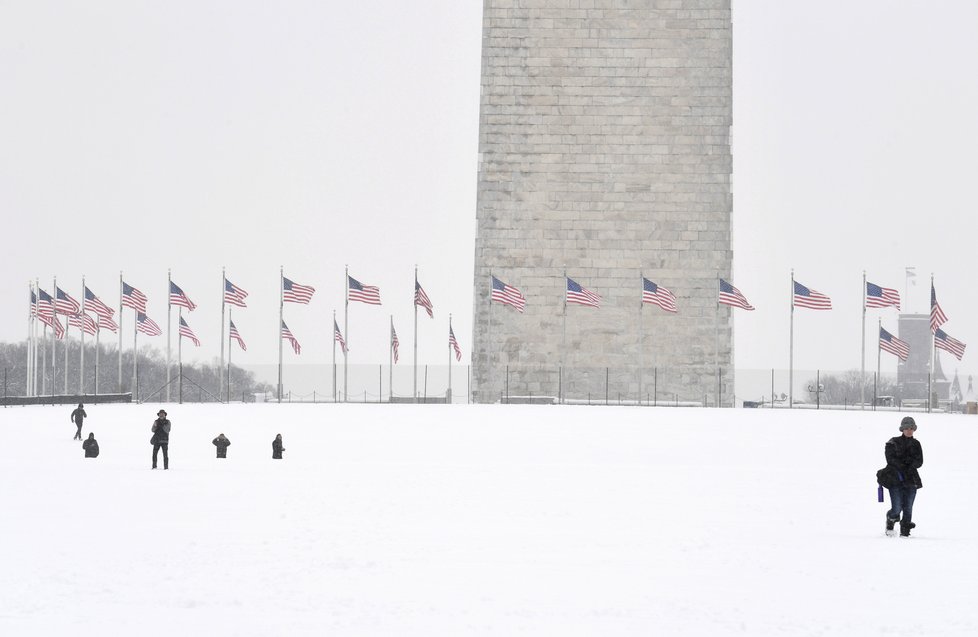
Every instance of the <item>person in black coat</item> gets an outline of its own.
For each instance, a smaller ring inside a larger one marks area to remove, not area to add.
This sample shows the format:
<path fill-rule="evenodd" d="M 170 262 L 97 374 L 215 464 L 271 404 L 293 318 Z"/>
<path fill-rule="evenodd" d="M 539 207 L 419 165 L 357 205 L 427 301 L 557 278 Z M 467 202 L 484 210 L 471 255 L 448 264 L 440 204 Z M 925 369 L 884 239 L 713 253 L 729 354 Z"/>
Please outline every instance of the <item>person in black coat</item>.
<path fill-rule="evenodd" d="M 900 536 L 909 537 L 910 530 L 916 526 L 912 521 L 912 511 L 917 490 L 923 487 L 918 470 L 923 464 L 922 446 L 914 437 L 917 426 L 913 418 L 908 416 L 902 419 L 900 426 L 901 435 L 890 439 L 885 445 L 885 455 L 890 483 L 886 485 L 890 493 L 891 508 L 886 515 L 886 529 L 888 534 L 892 532 L 896 524 L 900 523 Z"/>
<path fill-rule="evenodd" d="M 85 452 L 85 458 L 96 458 L 99 454 L 99 446 L 94 437 L 94 433 L 89 433 L 88 438 L 83 442 L 82 447 Z"/>
<path fill-rule="evenodd" d="M 152 469 L 157 469 L 157 461 L 158 453 L 162 448 L 163 454 L 164 470 L 168 470 L 168 449 L 169 435 L 171 428 L 171 422 L 167 419 L 167 415 L 166 411 L 161 409 L 157 414 L 158 418 L 154 422 L 152 426 L 153 435 L 150 442 L 153 444 Z"/>
<path fill-rule="evenodd" d="M 216 458 L 226 458 L 227 450 L 231 443 L 225 436 L 225 434 L 221 433 L 212 441 L 216 448 Z"/>
<path fill-rule="evenodd" d="M 272 459 L 282 459 L 282 454 L 285 450 L 283 446 L 283 443 L 281 434 L 277 434 L 275 439 L 273 440 L 272 445 L 273 452 Z"/>
<path fill-rule="evenodd" d="M 71 412 L 70 419 L 76 425 L 77 429 L 76 433 L 73 439 L 82 440 L 82 430 L 84 418 L 88 416 L 84 410 L 83 404 L 79 404 L 77 408 Z"/>

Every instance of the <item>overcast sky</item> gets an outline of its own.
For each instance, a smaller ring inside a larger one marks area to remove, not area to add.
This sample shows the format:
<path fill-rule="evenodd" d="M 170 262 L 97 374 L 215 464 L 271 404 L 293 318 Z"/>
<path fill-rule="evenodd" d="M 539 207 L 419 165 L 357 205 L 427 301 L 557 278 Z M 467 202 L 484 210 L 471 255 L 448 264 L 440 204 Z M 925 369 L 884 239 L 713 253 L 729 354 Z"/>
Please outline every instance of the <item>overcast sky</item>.
<path fill-rule="evenodd" d="M 209 360 L 219 355 L 221 266 L 231 281 L 249 292 L 249 307 L 233 314 L 250 350 L 233 355 L 240 363 L 263 364 L 277 361 L 278 272 L 318 289 L 311 306 L 287 305 L 285 320 L 304 347 L 300 358 L 287 351 L 286 362 L 323 363 L 331 361 L 333 309 L 342 327 L 344 264 L 362 283 L 380 286 L 384 306 L 350 305 L 351 363 L 386 363 L 388 320 L 392 313 L 406 361 L 410 365 L 414 265 L 435 307 L 435 319 L 419 318 L 419 361 L 445 364 L 449 312 L 466 358 L 471 345 L 482 3 L 476 0 L 321 2 L 49 2 L 24 0 L 0 3 L 0 201 L 6 231 L 0 339 L 12 342 L 26 337 L 27 283 L 37 277 L 48 291 L 54 276 L 68 293 L 80 297 L 81 279 L 108 304 L 118 306 L 118 273 L 149 296 L 149 315 L 165 328 L 167 269 L 200 308 L 185 317 L 204 344 L 185 348 L 185 359 Z M 917 286 L 909 288 L 909 309 L 927 312 L 930 272 L 949 322 L 945 331 L 971 346 L 961 365 L 943 354 L 945 369 L 973 370 L 978 356 L 978 297 L 971 293 L 976 235 L 974 183 L 978 165 L 978 2 L 831 1 L 739 0 L 734 4 L 734 282 L 758 309 L 734 319 L 737 368 L 787 368 L 790 269 L 797 280 L 832 297 L 833 312 L 796 311 L 795 369 L 859 368 L 861 277 L 904 293 L 906 266 L 916 266 Z M 897 312 L 874 310 L 867 324 L 867 366 L 875 367 L 875 315 L 895 332 Z M 131 313 L 125 310 L 126 344 L 131 343 Z M 144 338 L 164 349 L 166 337 Z"/>

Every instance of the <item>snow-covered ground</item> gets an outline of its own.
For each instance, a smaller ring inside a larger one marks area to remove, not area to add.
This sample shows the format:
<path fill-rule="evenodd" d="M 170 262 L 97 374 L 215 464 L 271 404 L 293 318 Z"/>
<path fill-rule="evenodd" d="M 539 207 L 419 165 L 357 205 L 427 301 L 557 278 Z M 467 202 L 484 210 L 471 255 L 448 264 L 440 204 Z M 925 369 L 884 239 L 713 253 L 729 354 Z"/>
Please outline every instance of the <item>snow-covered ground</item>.
<path fill-rule="evenodd" d="M 883 537 L 884 504 L 876 503 L 875 471 L 883 465 L 883 442 L 897 433 L 899 413 L 544 406 L 272 405 L 171 406 L 171 471 L 150 471 L 150 426 L 158 405 L 89 406 L 85 434 L 94 431 L 102 449 L 98 460 L 85 460 L 65 407 L 0 408 L 0 495 L 0 635 L 601 635 L 978 635 L 978 511 L 973 494 L 978 417 L 916 414 L 925 459 L 912 539 Z M 211 440 L 222 430 L 232 441 L 227 460 L 216 460 Z M 271 461 L 271 440 L 282 432 L 286 459 Z"/>

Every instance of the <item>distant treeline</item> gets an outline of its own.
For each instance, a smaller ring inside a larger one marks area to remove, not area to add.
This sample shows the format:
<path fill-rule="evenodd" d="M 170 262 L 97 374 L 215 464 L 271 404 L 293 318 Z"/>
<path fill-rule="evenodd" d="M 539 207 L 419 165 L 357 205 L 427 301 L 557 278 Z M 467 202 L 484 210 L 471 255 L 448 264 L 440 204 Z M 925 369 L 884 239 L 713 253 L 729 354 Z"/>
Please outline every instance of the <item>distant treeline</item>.
<path fill-rule="evenodd" d="M 37 393 L 47 395 L 65 395 L 65 374 L 67 370 L 67 394 L 78 394 L 132 392 L 135 400 L 162 400 L 166 395 L 166 354 L 148 345 L 144 345 L 138 350 L 137 365 L 137 385 L 133 388 L 133 350 L 122 351 L 122 380 L 120 388 L 118 346 L 100 344 L 98 348 L 98 391 L 95 390 L 96 368 L 96 347 L 94 343 L 85 343 L 84 387 L 80 388 L 80 341 L 73 339 L 54 341 L 49 339 L 38 350 L 40 358 L 42 350 L 45 363 L 37 361 Z M 209 363 L 182 364 L 183 400 L 189 402 L 214 402 L 227 400 L 227 386 L 219 396 L 222 374 L 227 375 L 227 368 L 219 370 L 219 362 Z M 27 388 L 27 343 L 0 343 L 0 373 L 4 373 L 3 390 L 7 396 L 25 396 Z M 250 401 L 255 393 L 275 391 L 270 385 L 256 381 L 253 373 L 231 364 L 230 373 L 230 401 Z M 171 359 L 170 401 L 179 400 L 180 367 Z M 52 342 L 56 348 L 52 365 Z M 67 368 L 65 351 L 67 346 Z"/>

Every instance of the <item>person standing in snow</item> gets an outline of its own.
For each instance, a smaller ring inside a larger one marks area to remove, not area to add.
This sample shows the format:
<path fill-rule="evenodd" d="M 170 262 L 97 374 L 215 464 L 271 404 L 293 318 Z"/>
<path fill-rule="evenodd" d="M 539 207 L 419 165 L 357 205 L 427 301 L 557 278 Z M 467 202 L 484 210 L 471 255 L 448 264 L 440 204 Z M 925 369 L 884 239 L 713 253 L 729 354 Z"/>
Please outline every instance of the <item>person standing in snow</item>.
<path fill-rule="evenodd" d="M 168 449 L 169 435 L 171 428 L 171 424 L 167 417 L 167 412 L 161 409 L 157 414 L 158 418 L 153 422 L 152 429 L 153 435 L 150 442 L 153 444 L 152 469 L 157 469 L 157 461 L 158 453 L 162 448 L 163 456 L 164 470 L 168 470 Z"/>
<path fill-rule="evenodd" d="M 923 464 L 922 446 L 914 437 L 917 426 L 913 418 L 907 415 L 902 420 L 899 428 L 901 435 L 891 438 L 885 445 L 885 455 L 890 482 L 886 486 L 890 493 L 891 508 L 886 515 L 886 526 L 887 534 L 891 534 L 896 524 L 900 523 L 900 535 L 907 538 L 915 525 L 912 521 L 912 511 L 917 490 L 923 487 L 918 470 Z"/>
<path fill-rule="evenodd" d="M 83 442 L 82 447 L 85 452 L 85 458 L 96 458 L 99 454 L 99 447 L 97 442 L 94 437 L 94 433 L 90 432 L 88 438 Z"/>
<path fill-rule="evenodd" d="M 283 446 L 283 443 L 281 434 L 277 434 L 275 439 L 273 440 L 272 445 L 273 452 L 272 459 L 282 459 L 282 454 L 285 450 Z"/>
<path fill-rule="evenodd" d="M 88 416 L 84 410 L 83 404 L 79 404 L 77 408 L 71 412 L 70 419 L 76 425 L 77 429 L 76 433 L 73 439 L 78 440 L 82 440 L 82 430 L 84 418 Z"/>
<path fill-rule="evenodd" d="M 231 443 L 226 437 L 224 433 L 221 433 L 212 441 L 216 448 L 216 457 L 219 459 L 226 458 L 227 450 Z"/>

